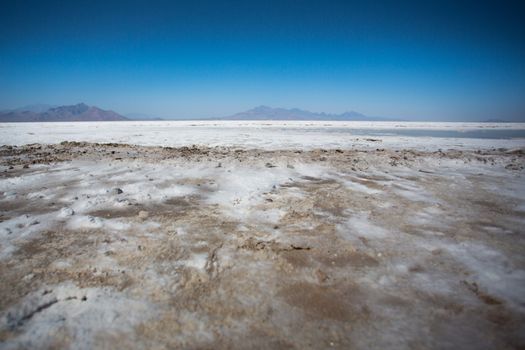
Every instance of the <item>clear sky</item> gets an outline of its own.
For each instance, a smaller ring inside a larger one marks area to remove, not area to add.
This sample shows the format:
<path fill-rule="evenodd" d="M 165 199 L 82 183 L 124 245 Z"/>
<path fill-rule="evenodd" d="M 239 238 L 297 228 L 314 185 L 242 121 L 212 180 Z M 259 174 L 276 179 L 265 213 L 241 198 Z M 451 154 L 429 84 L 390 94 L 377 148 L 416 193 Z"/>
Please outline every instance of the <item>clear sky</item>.
<path fill-rule="evenodd" d="M 412 1 L 219 1 L 73 1 L 2 1 L 0 13 L 0 110 L 34 103 L 71 104 L 82 102 L 123 113 L 138 113 L 177 118 L 223 116 L 261 105 L 337 113 L 353 110 L 369 115 L 421 120 L 482 120 L 494 118 L 525 121 L 525 5 L 525 1 Z"/>

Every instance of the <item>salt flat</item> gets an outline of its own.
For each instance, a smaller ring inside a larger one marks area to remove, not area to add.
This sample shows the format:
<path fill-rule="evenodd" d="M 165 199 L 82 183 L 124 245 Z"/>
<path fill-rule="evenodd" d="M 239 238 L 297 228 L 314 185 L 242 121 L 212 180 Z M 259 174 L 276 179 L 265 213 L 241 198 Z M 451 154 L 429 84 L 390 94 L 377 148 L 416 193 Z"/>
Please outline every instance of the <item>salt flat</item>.
<path fill-rule="evenodd" d="M 356 348 L 511 349 L 525 347 L 525 220 L 524 139 L 493 139 L 357 135 L 328 129 L 345 128 L 337 123 L 306 123 L 220 122 L 215 126 L 205 122 L 128 122 L 118 123 L 0 124 L 0 237 L 0 347 L 7 349 L 32 348 L 149 348 Z M 520 129 L 521 125 L 498 124 L 491 127 Z M 467 124 L 464 131 L 491 126 Z M 450 128 L 450 124 L 435 124 L 433 128 Z"/>
<path fill-rule="evenodd" d="M 20 145 L 34 143 L 54 144 L 64 141 L 80 141 L 106 143 L 122 143 L 149 146 L 165 146 L 178 147 L 196 145 L 211 147 L 216 146 L 236 146 L 246 148 L 277 149 L 292 148 L 304 149 L 321 148 L 341 148 L 374 149 L 378 146 L 401 149 L 411 148 L 420 150 L 510 148 L 523 147 L 525 143 L 525 123 L 452 123 L 430 122 L 357 122 L 313 121 L 131 121 L 125 122 L 0 123 L 0 144 L 11 145 Z M 456 134 L 451 137 L 415 137 L 394 133 L 407 130 L 450 131 L 465 133 L 472 131 L 483 131 L 487 133 L 501 131 L 520 132 L 520 138 L 458 138 Z M 377 134 L 378 129 L 386 132 Z"/>

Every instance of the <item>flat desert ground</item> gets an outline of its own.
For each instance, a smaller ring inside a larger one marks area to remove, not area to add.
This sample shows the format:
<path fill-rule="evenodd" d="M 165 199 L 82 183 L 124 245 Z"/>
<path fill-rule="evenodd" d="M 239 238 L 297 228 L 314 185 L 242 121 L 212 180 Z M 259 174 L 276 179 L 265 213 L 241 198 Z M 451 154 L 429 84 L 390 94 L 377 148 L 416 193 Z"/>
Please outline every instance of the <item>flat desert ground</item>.
<path fill-rule="evenodd" d="M 0 124 L 0 349 L 175 349 L 379 349 L 523 349 L 525 345 L 525 139 L 406 136 L 349 131 L 361 129 L 429 129 L 445 131 L 524 129 L 523 125 L 420 124 L 259 122 L 125 122 L 117 123 L 90 123 Z"/>

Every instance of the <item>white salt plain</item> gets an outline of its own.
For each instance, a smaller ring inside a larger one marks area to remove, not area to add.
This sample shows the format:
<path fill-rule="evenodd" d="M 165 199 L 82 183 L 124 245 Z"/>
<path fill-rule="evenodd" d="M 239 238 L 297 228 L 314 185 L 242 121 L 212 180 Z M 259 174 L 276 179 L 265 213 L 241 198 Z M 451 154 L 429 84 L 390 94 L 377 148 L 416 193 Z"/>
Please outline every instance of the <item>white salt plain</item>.
<path fill-rule="evenodd" d="M 345 348 L 511 349 L 525 347 L 525 241 L 523 227 L 525 223 L 524 138 L 473 138 L 383 135 L 365 130 L 435 130 L 461 132 L 488 130 L 523 130 L 525 124 L 280 122 L 186 122 L 157 122 L 0 124 L 0 144 L 19 146 L 0 148 L 0 314 L 0 345 L 1 349 L 38 348 L 52 349 L 133 348 Z M 68 144 L 56 145 L 64 140 L 154 146 L 202 146 L 184 150 L 115 145 Z"/>
<path fill-rule="evenodd" d="M 378 144 L 382 147 L 397 148 L 413 148 L 421 150 L 451 149 L 508 148 L 524 147 L 525 143 L 525 123 L 454 123 L 432 122 L 358 122 L 316 121 L 130 121 L 123 122 L 0 123 L 0 144 L 17 145 L 36 143 L 52 144 L 67 140 L 106 143 L 123 143 L 147 146 L 164 146 L 177 147 L 194 145 L 217 146 L 234 146 L 246 148 L 280 149 L 287 148 L 307 149 L 316 148 L 376 148 Z M 505 131 L 510 132 L 523 131 L 518 138 L 491 139 L 481 138 L 431 137 L 427 136 L 415 137 L 403 135 L 392 135 L 392 132 L 408 130 L 421 131 L 445 131 L 462 132 L 483 131 L 487 133 Z M 367 136 L 367 130 L 375 133 L 371 136 Z M 376 133 L 385 129 L 384 136 Z"/>

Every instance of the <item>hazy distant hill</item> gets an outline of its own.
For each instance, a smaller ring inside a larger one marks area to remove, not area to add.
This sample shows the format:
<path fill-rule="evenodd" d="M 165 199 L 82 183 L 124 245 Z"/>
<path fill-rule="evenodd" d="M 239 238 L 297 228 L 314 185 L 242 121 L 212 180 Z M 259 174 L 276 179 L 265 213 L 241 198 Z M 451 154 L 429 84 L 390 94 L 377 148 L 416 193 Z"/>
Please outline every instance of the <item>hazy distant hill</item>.
<path fill-rule="evenodd" d="M 94 106 L 89 106 L 83 103 L 80 103 L 75 105 L 54 107 L 48 109 L 42 112 L 37 112 L 30 110 L 17 109 L 15 110 L 4 112 L 0 112 L 0 122 L 44 122 L 67 121 L 118 121 L 127 120 L 129 119 L 115 112 L 107 110 L 103 110 Z"/>
<path fill-rule="evenodd" d="M 387 118 L 375 117 L 370 117 L 357 112 L 352 111 L 339 114 L 317 113 L 295 108 L 294 109 L 276 108 L 265 106 L 261 106 L 239 113 L 219 119 L 228 120 L 319 120 L 342 121 L 369 121 L 392 120 Z"/>
<path fill-rule="evenodd" d="M 123 116 L 115 112 L 108 110 L 103 110 L 94 106 L 89 106 L 83 103 L 73 105 L 56 107 L 42 104 L 28 106 L 6 111 L 0 111 L 0 122 L 45 122 L 68 121 L 99 121 L 152 120 L 163 120 L 163 119 L 144 114 L 133 113 Z M 357 112 L 352 111 L 339 114 L 320 113 L 312 112 L 295 108 L 291 109 L 279 108 L 274 108 L 266 106 L 261 106 L 229 116 L 220 118 L 197 118 L 201 120 L 308 120 L 312 121 L 316 120 L 325 121 L 386 121 L 395 119 L 367 116 Z"/>

